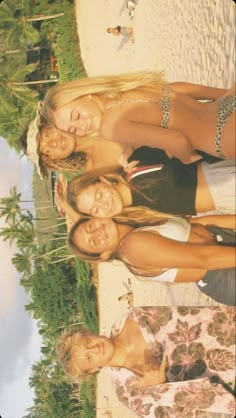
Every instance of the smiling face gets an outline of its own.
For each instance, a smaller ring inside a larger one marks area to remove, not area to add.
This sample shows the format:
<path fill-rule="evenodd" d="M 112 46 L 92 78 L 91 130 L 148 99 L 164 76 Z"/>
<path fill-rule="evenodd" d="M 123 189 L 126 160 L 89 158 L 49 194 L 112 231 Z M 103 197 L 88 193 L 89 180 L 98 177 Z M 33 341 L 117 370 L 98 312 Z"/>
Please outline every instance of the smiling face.
<path fill-rule="evenodd" d="M 75 136 L 61 131 L 54 127 L 49 126 L 43 129 L 40 135 L 39 144 L 39 152 L 47 156 L 52 159 L 61 159 L 61 160 L 66 158 L 76 150 L 76 140 Z"/>
<path fill-rule="evenodd" d="M 98 368 L 109 365 L 110 362 L 114 354 L 114 345 L 112 341 L 108 338 L 104 336 L 91 335 L 85 336 L 81 336 L 77 335 L 75 340 L 72 352 L 71 353 L 71 363 L 72 369 L 80 369 L 84 373 L 92 373 L 98 370 Z"/>
<path fill-rule="evenodd" d="M 51 112 L 55 125 L 60 129 L 70 133 L 75 134 L 79 136 L 85 136 L 94 132 L 99 131 L 102 117 L 102 110 L 101 106 L 98 101 L 94 98 L 90 96 L 83 96 L 61 107 L 56 110 Z"/>
<path fill-rule="evenodd" d="M 81 191 L 79 193 L 76 199 L 76 205 L 78 210 L 82 213 L 91 215 L 91 216 L 104 218 L 108 217 L 112 217 L 118 214 L 122 211 L 123 207 L 123 203 L 122 198 L 115 186 L 107 182 L 105 182 L 101 179 L 99 182 L 92 184 Z"/>
<path fill-rule="evenodd" d="M 101 254 L 105 252 L 113 252 L 117 247 L 119 243 L 119 234 L 118 229 L 116 223 L 112 219 L 108 218 L 93 218 L 80 224 L 75 231 L 73 237 L 73 241 L 77 248 L 82 251 L 88 254 Z"/>

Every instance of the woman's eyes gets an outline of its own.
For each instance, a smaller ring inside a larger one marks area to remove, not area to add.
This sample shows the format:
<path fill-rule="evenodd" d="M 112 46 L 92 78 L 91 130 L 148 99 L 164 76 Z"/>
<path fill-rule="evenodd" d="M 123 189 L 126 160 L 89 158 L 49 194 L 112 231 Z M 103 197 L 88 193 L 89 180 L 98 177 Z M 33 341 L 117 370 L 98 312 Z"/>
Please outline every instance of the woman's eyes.
<path fill-rule="evenodd" d="M 96 200 L 101 200 L 102 196 L 102 192 L 98 190 L 97 189 L 96 196 Z"/>
<path fill-rule="evenodd" d="M 98 213 L 98 211 L 97 207 L 93 207 L 91 211 L 91 215 L 94 216 Z"/>
<path fill-rule="evenodd" d="M 77 121 L 79 118 L 79 112 L 76 110 L 75 109 L 72 113 L 71 120 L 73 122 Z"/>
<path fill-rule="evenodd" d="M 44 153 L 46 156 L 50 156 L 50 149 L 46 149 L 44 152 Z"/>
<path fill-rule="evenodd" d="M 90 233 L 91 231 L 91 224 L 89 223 L 85 225 L 85 229 L 87 233 Z"/>
<path fill-rule="evenodd" d="M 94 240 L 92 239 L 89 240 L 90 247 L 94 249 L 95 247 L 96 249 L 96 244 Z"/>
<path fill-rule="evenodd" d="M 73 126 L 69 128 L 68 133 L 73 134 L 77 133 L 76 132 L 76 128 Z"/>

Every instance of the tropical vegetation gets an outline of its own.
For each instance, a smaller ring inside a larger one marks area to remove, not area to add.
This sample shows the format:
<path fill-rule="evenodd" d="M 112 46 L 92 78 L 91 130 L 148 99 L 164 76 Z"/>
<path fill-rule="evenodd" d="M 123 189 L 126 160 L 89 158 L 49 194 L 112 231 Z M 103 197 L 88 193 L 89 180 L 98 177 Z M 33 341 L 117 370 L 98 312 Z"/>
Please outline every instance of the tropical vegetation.
<path fill-rule="evenodd" d="M 61 82 L 85 76 L 83 64 L 81 59 L 75 18 L 74 3 L 67 0 L 43 0 L 39 2 L 31 0 L 4 0 L 0 5 L 0 136 L 4 137 L 12 147 L 19 151 L 19 138 L 24 132 L 30 121 L 34 116 L 37 101 L 42 98 L 48 88 L 57 80 Z M 50 64 L 39 67 L 41 52 L 46 48 L 50 51 L 50 55 L 56 58 L 58 72 L 58 79 L 51 73 Z M 27 81 L 30 74 L 34 75 L 34 81 Z M 33 62 L 28 62 L 35 52 Z M 37 74 L 41 75 L 41 79 L 37 79 Z"/>
<path fill-rule="evenodd" d="M 94 416 L 95 382 L 94 378 L 80 386 L 69 383 L 58 362 L 55 349 L 58 337 L 66 327 L 75 326 L 79 329 L 82 324 L 92 331 L 97 333 L 98 329 L 96 299 L 96 289 L 91 282 L 91 271 L 88 265 L 73 257 L 70 253 L 65 242 L 66 230 L 62 223 L 51 231 L 49 227 L 35 228 L 36 217 L 32 211 L 27 208 L 31 202 L 23 202 L 20 195 L 14 186 L 11 190 L 9 197 L 0 199 L 0 216 L 5 219 L 6 226 L 0 230 L 0 236 L 4 241 L 8 241 L 10 245 L 15 244 L 18 249 L 12 258 L 12 262 L 21 274 L 20 284 L 24 287 L 26 292 L 31 295 L 31 300 L 25 307 L 38 322 L 39 332 L 42 337 L 41 360 L 33 366 L 30 384 L 35 390 L 34 406 L 29 409 L 29 414 L 24 418 L 35 418 L 42 417 L 59 418 L 79 416 L 90 418 Z M 37 226 L 41 222 L 41 218 L 37 218 Z M 41 202 L 45 205 L 50 202 Z M 42 239 L 39 244 L 39 235 Z"/>
<path fill-rule="evenodd" d="M 84 418 L 92 418 L 95 414 L 95 399 L 96 379 L 92 378 L 80 385 L 69 383 L 63 371 L 58 363 L 55 349 L 57 338 L 65 327 L 85 325 L 92 331 L 98 332 L 96 289 L 91 282 L 92 271 L 89 265 L 74 258 L 70 253 L 66 244 L 66 229 L 64 221 L 58 217 L 58 212 L 50 209 L 52 205 L 50 197 L 37 198 L 37 188 L 34 183 L 35 200 L 31 202 L 23 202 L 20 194 L 15 188 L 11 189 L 9 197 L 0 198 L 0 217 L 4 218 L 6 226 L 0 230 L 0 237 L 10 245 L 15 244 L 17 249 L 11 260 L 20 275 L 20 283 L 31 298 L 25 308 L 37 322 L 42 339 L 41 360 L 33 366 L 29 385 L 35 389 L 34 405 L 29 409 L 25 418 L 71 418 L 77 416 Z M 37 101 L 43 97 L 47 89 L 56 81 L 61 82 L 86 76 L 80 54 L 73 0 L 4 0 L 0 5 L 0 135 L 6 139 L 10 146 L 19 151 L 19 138 L 26 130 L 30 120 L 34 117 Z M 41 58 L 45 49 L 56 61 L 56 76 L 52 71 L 49 63 L 42 65 Z"/>

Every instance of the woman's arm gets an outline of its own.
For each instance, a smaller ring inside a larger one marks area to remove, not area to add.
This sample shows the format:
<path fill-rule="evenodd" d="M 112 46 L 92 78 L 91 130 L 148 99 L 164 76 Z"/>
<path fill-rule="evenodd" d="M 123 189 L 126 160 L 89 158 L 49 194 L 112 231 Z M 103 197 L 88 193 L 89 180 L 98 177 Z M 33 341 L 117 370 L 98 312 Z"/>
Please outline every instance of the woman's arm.
<path fill-rule="evenodd" d="M 59 179 L 56 183 L 55 188 L 56 199 L 58 207 L 63 209 L 67 215 L 70 220 L 74 223 L 79 220 L 81 216 L 71 207 L 66 198 L 67 186 L 67 185 L 62 175 L 61 176 L 60 174 Z"/>
<path fill-rule="evenodd" d="M 169 83 L 170 87 L 177 92 L 185 94 L 197 100 L 216 100 L 227 93 L 228 89 L 224 89 L 220 88 L 212 87 L 190 83 L 182 82 L 172 82 L 174 83 Z"/>
<path fill-rule="evenodd" d="M 164 354 L 163 357 L 162 361 L 160 365 L 159 369 L 150 369 L 149 371 L 145 371 L 143 376 L 135 382 L 133 384 L 134 387 L 138 387 L 142 388 L 149 387 L 155 385 L 159 385 L 166 382 L 166 369 L 168 366 L 168 358 L 166 354 Z"/>
<path fill-rule="evenodd" d="M 143 123 L 133 122 L 121 117 L 119 121 L 106 118 L 106 123 L 102 123 L 101 132 L 105 139 L 127 144 L 128 144 L 136 148 L 143 146 L 147 146 L 164 150 L 169 157 L 174 157 L 187 164 L 200 160 L 202 157 L 193 150 L 192 146 L 186 137 L 180 132 L 169 129 L 163 129 L 155 125 L 148 123 Z"/>
<path fill-rule="evenodd" d="M 235 248 L 229 247 L 205 244 L 180 242 L 175 240 L 164 237 L 156 233 L 145 231 L 137 231 L 127 235 L 120 247 L 120 253 L 128 263 L 138 268 L 146 271 L 155 274 L 155 270 L 169 268 L 190 269 L 213 270 L 235 267 L 236 262 L 235 257 Z"/>
<path fill-rule="evenodd" d="M 236 227 L 236 219 L 235 215 L 211 215 L 207 216 L 201 216 L 193 218 L 188 219 L 191 224 L 211 225 L 214 225 L 223 228 L 235 229 Z"/>

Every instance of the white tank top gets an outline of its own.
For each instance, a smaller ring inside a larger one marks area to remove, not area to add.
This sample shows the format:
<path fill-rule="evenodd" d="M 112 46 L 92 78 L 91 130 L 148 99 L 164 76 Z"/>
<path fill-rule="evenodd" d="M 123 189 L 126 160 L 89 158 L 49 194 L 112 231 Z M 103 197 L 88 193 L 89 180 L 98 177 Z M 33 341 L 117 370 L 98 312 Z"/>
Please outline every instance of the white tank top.
<path fill-rule="evenodd" d="M 178 241 L 187 242 L 189 238 L 191 227 L 190 223 L 183 218 L 179 217 L 174 218 L 170 219 L 164 224 L 160 225 L 156 225 L 143 227 L 136 230 L 143 230 L 154 231 L 165 237 Z M 162 282 L 174 282 L 178 271 L 178 269 L 170 269 L 156 276 L 148 277 L 149 280 L 157 281 Z M 144 277 L 146 276 L 141 276 Z"/>

